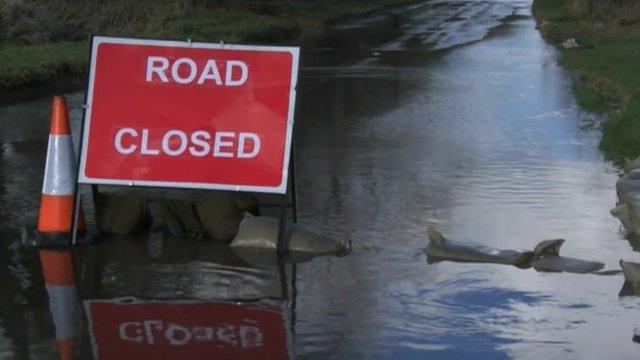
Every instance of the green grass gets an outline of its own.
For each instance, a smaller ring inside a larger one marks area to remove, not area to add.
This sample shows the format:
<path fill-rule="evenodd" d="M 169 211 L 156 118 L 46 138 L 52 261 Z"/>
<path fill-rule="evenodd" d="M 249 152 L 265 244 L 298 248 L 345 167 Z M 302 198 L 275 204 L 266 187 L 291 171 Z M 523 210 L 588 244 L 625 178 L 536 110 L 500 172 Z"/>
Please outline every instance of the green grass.
<path fill-rule="evenodd" d="M 79 78 L 84 76 L 87 59 L 88 44 L 84 42 L 61 42 L 61 43 L 33 46 L 26 46 L 4 45 L 0 46 L 0 62 L 2 71 L 0 73 L 0 90 L 8 91 L 17 90 L 29 86 L 49 85 L 61 77 Z"/>
<path fill-rule="evenodd" d="M 47 3 L 32 1 L 14 2 L 12 13 L 22 14 L 22 18 L 14 18 L 14 28 L 2 23 L 4 5 L 0 3 L 0 88 L 0 94 L 6 95 L 25 88 L 43 86 L 49 87 L 62 80 L 82 83 L 86 70 L 88 44 L 87 33 L 136 37 L 169 38 L 187 38 L 203 41 L 218 41 L 248 43 L 291 44 L 307 45 L 320 37 L 326 24 L 352 16 L 375 12 L 389 6 L 412 2 L 416 0 L 335 0 L 321 1 L 311 0 L 281 1 L 261 0 L 157 1 L 130 1 L 101 3 L 88 0 L 82 6 L 65 3 L 69 6 L 77 6 L 68 9 L 46 8 Z M 59 38 L 75 40 L 58 42 Z"/>
<path fill-rule="evenodd" d="M 616 22 L 576 16 L 566 4 L 568 0 L 534 0 L 534 15 L 539 23 L 542 34 L 551 41 L 558 43 L 569 37 L 575 37 L 579 43 L 587 46 L 574 49 L 561 49 L 559 62 L 565 68 L 576 71 L 580 74 L 579 79 L 573 88 L 578 102 L 585 110 L 606 113 L 608 118 L 602 128 L 602 137 L 600 146 L 605 155 L 619 164 L 626 158 L 634 158 L 640 155 L 640 26 L 636 25 L 621 26 Z"/>
<path fill-rule="evenodd" d="M 209 41 L 223 40 L 229 42 L 258 42 L 275 43 L 293 41 L 299 35 L 300 29 L 296 20 L 292 18 L 277 18 L 272 16 L 260 14 L 244 9 L 208 9 L 199 13 L 195 16 L 185 17 L 170 20 L 164 23 L 160 29 L 152 29 L 148 35 L 154 37 L 167 37 L 188 38 Z"/>

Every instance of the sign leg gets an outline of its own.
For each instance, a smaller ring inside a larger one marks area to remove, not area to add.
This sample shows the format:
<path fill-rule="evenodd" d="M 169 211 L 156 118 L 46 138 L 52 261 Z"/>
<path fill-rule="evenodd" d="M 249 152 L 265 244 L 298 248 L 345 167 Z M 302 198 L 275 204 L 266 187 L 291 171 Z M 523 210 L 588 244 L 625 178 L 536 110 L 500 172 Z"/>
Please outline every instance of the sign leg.
<path fill-rule="evenodd" d="M 296 336 L 295 327 L 297 316 L 296 311 L 297 313 L 297 264 L 292 263 L 291 276 L 291 291 L 290 306 L 291 322 L 290 327 L 294 341 Z"/>
<path fill-rule="evenodd" d="M 277 253 L 277 263 L 280 277 L 281 291 L 281 295 L 283 300 L 288 300 L 289 293 L 288 290 L 288 286 L 286 269 L 285 254 L 283 253 Z"/>
<path fill-rule="evenodd" d="M 297 223 L 298 219 L 298 215 L 297 192 L 296 176 L 295 155 L 295 145 L 293 145 L 291 149 L 290 167 L 291 197 L 292 215 L 292 219 L 293 223 Z"/>
<path fill-rule="evenodd" d="M 74 197 L 74 203 L 71 222 L 70 245 L 76 245 L 77 241 L 78 220 L 79 216 L 79 210 L 81 201 L 80 190 L 80 185 L 76 182 L 75 186 Z"/>
<path fill-rule="evenodd" d="M 286 249 L 285 239 L 285 235 L 287 226 L 287 208 L 288 196 L 283 194 L 280 206 L 279 225 L 278 229 L 277 248 L 277 253 L 284 253 Z"/>

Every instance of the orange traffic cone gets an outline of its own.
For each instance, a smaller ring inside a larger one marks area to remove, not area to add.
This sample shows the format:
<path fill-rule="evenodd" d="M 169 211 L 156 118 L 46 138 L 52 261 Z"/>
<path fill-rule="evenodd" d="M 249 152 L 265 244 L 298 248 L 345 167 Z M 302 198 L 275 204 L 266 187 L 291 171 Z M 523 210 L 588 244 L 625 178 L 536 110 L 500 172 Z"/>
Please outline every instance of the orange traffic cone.
<path fill-rule="evenodd" d="M 75 347 L 75 338 L 77 334 L 79 321 L 81 313 L 79 296 L 76 284 L 71 251 L 67 250 L 62 251 L 50 250 L 40 250 L 40 258 L 43 269 L 44 278 L 47 291 L 49 298 L 49 306 L 55 327 L 57 344 L 59 351 L 61 360 L 69 360 L 74 359 Z"/>
<path fill-rule="evenodd" d="M 37 230 L 40 234 L 51 240 L 55 239 L 64 241 L 71 230 L 74 202 L 74 192 L 76 177 L 76 163 L 70 130 L 66 101 L 63 97 L 55 96 L 53 102 L 50 131 L 41 200 Z M 84 231 L 86 227 L 82 208 L 80 205 L 78 219 L 78 231 Z"/>

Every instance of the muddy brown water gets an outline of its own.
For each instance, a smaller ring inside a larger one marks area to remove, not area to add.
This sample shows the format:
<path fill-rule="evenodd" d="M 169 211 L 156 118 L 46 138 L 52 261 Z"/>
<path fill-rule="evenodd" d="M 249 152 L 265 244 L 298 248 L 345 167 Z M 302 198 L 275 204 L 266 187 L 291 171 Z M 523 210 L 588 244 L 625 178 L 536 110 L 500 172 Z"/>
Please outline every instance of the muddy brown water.
<path fill-rule="evenodd" d="M 388 15 L 353 20 L 333 27 L 322 46 L 304 51 L 297 114 L 296 135 L 301 222 L 324 235 L 353 241 L 353 252 L 345 258 L 320 257 L 284 270 L 289 287 L 294 274 L 296 295 L 281 303 L 281 274 L 277 266 L 240 259 L 224 247 L 190 241 L 163 244 L 172 255 L 161 261 L 150 261 L 158 244 L 122 245 L 115 238 L 89 251 L 83 269 L 83 297 L 105 298 L 131 296 L 148 299 L 259 300 L 286 306 L 289 349 L 292 355 L 301 359 L 406 358 L 632 359 L 640 355 L 640 345 L 632 342 L 634 327 L 640 327 L 640 298 L 618 296 L 623 277 L 545 273 L 499 265 L 446 263 L 427 264 L 423 251 L 427 243 L 426 228 L 431 224 L 456 241 L 507 249 L 532 249 L 540 239 L 566 238 L 563 255 L 601 261 L 610 269 L 618 269 L 618 259 L 640 260 L 608 209 L 614 206 L 617 171 L 597 150 L 599 118 L 580 112 L 570 92 L 571 77 L 557 65 L 557 51 L 541 39 L 530 13 L 530 1 L 434 1 L 394 10 Z M 0 236 L 0 359 L 56 359 L 54 335 L 38 259 L 33 252 L 22 249 L 15 235 L 18 228 L 35 224 L 41 185 L 50 97 L 0 108 Z M 72 121 L 76 130 L 80 119 L 82 94 L 69 94 Z M 91 357 L 90 339 L 85 329 L 82 334 L 81 358 Z M 87 265 L 104 264 L 98 271 Z M 91 203 L 85 200 L 91 219 Z"/>

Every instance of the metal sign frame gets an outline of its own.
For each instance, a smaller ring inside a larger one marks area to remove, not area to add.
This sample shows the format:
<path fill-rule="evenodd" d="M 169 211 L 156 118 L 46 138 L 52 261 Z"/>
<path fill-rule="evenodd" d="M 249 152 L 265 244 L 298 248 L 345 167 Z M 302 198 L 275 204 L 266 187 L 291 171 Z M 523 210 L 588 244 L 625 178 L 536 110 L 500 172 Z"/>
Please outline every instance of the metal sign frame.
<path fill-rule="evenodd" d="M 265 187 L 249 186 L 198 186 L 203 184 L 192 183 L 188 186 L 166 186 L 176 184 L 169 182 L 139 181 L 109 181 L 93 182 L 83 174 L 87 159 L 86 154 L 88 139 L 88 128 L 90 124 L 90 107 L 93 95 L 93 85 L 95 70 L 95 53 L 99 44 L 103 43 L 107 39 L 116 43 L 129 44 L 154 44 L 160 46 L 165 45 L 188 48 L 194 45 L 209 49 L 261 50 L 282 51 L 291 52 L 291 47 L 284 48 L 272 46 L 240 45 L 220 43 L 193 42 L 189 39 L 180 40 L 136 39 L 127 38 L 95 36 L 91 37 L 85 95 L 83 103 L 84 110 L 81 124 L 80 143 L 80 154 L 78 158 L 71 228 L 69 244 L 73 246 L 77 244 L 79 212 L 81 202 L 80 185 L 93 185 L 95 190 L 95 184 L 110 185 L 153 186 L 176 188 L 233 191 L 242 191 L 250 193 L 269 193 L 281 196 L 278 234 L 277 243 L 277 252 L 282 253 L 286 251 L 285 237 L 287 230 L 287 209 L 291 207 L 291 220 L 295 223 L 298 217 L 296 177 L 295 173 L 294 128 L 294 112 L 298 80 L 299 49 L 292 53 L 293 57 L 291 87 L 287 117 L 287 129 L 285 143 L 283 170 L 283 181 L 277 188 L 269 189 Z"/>
<path fill-rule="evenodd" d="M 85 105 L 82 128 L 83 136 L 80 143 L 80 158 L 76 181 L 85 184 L 140 186 L 214 190 L 223 190 L 281 194 L 286 192 L 287 181 L 293 130 L 299 58 L 299 47 L 282 47 L 247 45 L 167 40 L 152 40 L 96 36 L 92 40 Z M 289 88 L 289 100 L 287 108 L 286 129 L 284 143 L 283 159 L 280 184 L 275 186 L 250 185 L 180 181 L 122 179 L 106 178 L 93 178 L 86 175 L 87 161 L 87 153 L 91 128 L 94 91 L 98 49 L 101 44 L 129 45 L 144 47 L 215 50 L 258 52 L 269 52 L 288 53 L 292 56 L 291 73 Z"/>

